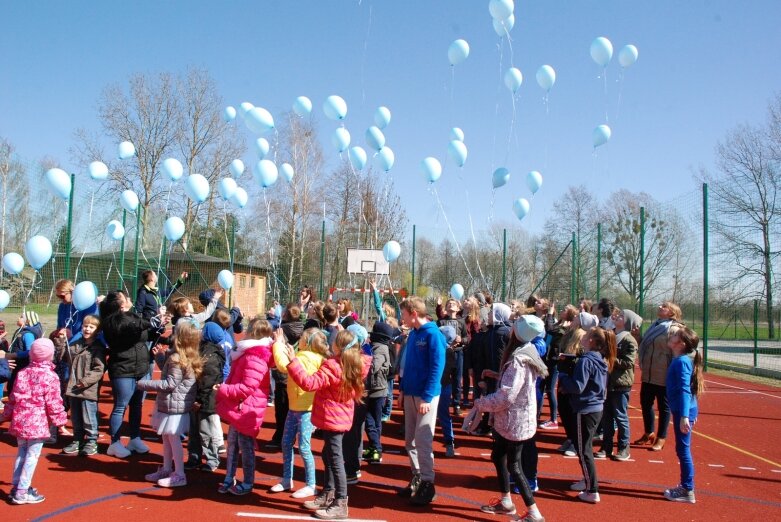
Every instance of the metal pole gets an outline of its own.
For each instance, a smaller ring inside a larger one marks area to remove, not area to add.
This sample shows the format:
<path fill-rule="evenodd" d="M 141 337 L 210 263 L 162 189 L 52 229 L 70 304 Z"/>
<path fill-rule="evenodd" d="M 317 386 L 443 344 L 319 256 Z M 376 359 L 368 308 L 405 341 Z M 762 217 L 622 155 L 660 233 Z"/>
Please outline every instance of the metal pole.
<path fill-rule="evenodd" d="M 707 183 L 703 183 L 703 329 L 702 333 L 703 353 L 704 370 L 708 371 L 708 350 L 709 328 L 709 252 L 708 209 L 708 187 Z"/>
<path fill-rule="evenodd" d="M 755 299 L 753 302 L 754 306 L 753 321 L 754 330 L 753 335 L 753 362 L 754 368 L 758 368 L 758 325 L 759 305 L 758 300 Z"/>
<path fill-rule="evenodd" d="M 411 295 L 415 295 L 415 289 L 416 291 L 415 282 L 415 257 L 416 251 L 415 253 L 416 247 L 416 225 L 413 224 L 412 245 L 412 256 L 411 291 Z"/>
<path fill-rule="evenodd" d="M 640 206 L 640 264 L 639 297 L 639 314 L 641 318 L 644 317 L 644 290 L 644 282 L 645 274 L 644 270 L 645 264 L 645 208 Z"/>
<path fill-rule="evenodd" d="M 64 279 L 69 279 L 70 269 L 71 253 L 72 247 L 71 243 L 72 233 L 71 235 L 72 227 L 73 206 L 75 186 L 75 174 L 71 174 L 71 188 L 69 196 L 68 213 L 68 221 L 66 235 L 66 253 L 64 271 Z"/>
<path fill-rule="evenodd" d="M 323 299 L 324 293 L 324 271 L 325 249 L 325 220 L 323 220 L 321 230 L 321 239 L 320 262 L 320 283 L 319 294 Z"/>
<path fill-rule="evenodd" d="M 601 278 L 601 258 L 602 236 L 602 227 L 600 222 L 597 226 L 597 256 L 596 279 L 596 300 L 599 301 L 600 300 Z"/>
<path fill-rule="evenodd" d="M 571 272 L 570 295 L 570 301 L 574 306 L 576 299 L 576 256 L 577 244 L 576 235 L 573 230 L 570 244 L 572 248 L 571 257 Z"/>
<path fill-rule="evenodd" d="M 566 250 L 571 247 L 569 246 L 573 243 L 569 242 L 560 253 L 542 277 L 538 283 L 530 293 L 531 294 L 536 293 L 548 276 L 558 263 L 559 261 L 566 252 Z"/>
<path fill-rule="evenodd" d="M 134 265 L 133 290 L 137 290 L 138 286 L 138 270 L 139 248 L 140 237 L 141 217 L 141 208 L 136 208 L 136 213 L 137 217 L 136 224 L 136 237 L 135 242 Z"/>
<path fill-rule="evenodd" d="M 125 235 L 123 235 L 120 245 L 120 265 L 119 269 L 120 279 L 120 287 L 124 287 L 124 275 L 125 253 Z M 126 227 L 126 217 L 127 211 L 123 209 L 122 217 L 122 221 L 123 229 L 127 228 Z"/>
<path fill-rule="evenodd" d="M 503 303 L 505 301 L 506 293 L 506 268 L 507 246 L 507 230 L 503 228 L 503 242 L 502 265 L 502 286 L 501 299 Z"/>

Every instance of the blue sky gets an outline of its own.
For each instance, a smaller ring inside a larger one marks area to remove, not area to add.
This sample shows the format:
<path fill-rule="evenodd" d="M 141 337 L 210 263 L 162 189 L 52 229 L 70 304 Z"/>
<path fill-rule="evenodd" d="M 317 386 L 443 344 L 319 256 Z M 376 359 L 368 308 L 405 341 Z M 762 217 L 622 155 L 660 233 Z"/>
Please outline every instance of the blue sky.
<path fill-rule="evenodd" d="M 339 157 L 330 145 L 330 134 L 338 125 L 323 116 L 321 106 L 327 95 L 338 94 L 348 102 L 346 126 L 359 145 L 378 105 L 391 108 L 392 120 L 385 134 L 397 158 L 391 175 L 404 199 L 411 223 L 442 228 L 444 223 L 418 165 L 425 156 L 439 157 L 445 172 L 435 186 L 455 230 L 466 231 L 470 213 L 476 228 L 486 228 L 490 218 L 539 233 L 554 203 L 570 185 L 584 183 L 603 196 L 618 188 L 648 192 L 663 201 L 698 188 L 692 174 L 699 166 L 712 167 L 716 142 L 739 122 L 763 122 L 768 101 L 781 87 L 781 3 L 774 1 L 572 1 L 517 1 L 511 48 L 494 34 L 487 0 L 267 1 L 3 2 L 0 17 L 0 134 L 12 140 L 21 156 L 32 161 L 48 154 L 70 171 L 83 173 L 85 166 L 71 164 L 67 151 L 75 128 L 99 129 L 95 106 L 101 90 L 110 83 L 123 83 L 135 72 L 183 71 L 189 66 L 205 67 L 214 76 L 227 105 L 250 101 L 280 116 L 300 94 L 312 99 L 329 161 L 335 165 Z M 616 51 L 629 42 L 639 47 L 639 60 L 620 77 L 616 55 L 607 69 L 607 95 L 599 67 L 590 59 L 589 46 L 596 36 L 608 36 Z M 544 184 L 532 201 L 531 213 L 519 224 L 510 210 L 514 198 L 530 196 L 524 180 L 529 169 L 543 172 Z M 461 172 L 446 155 L 452 126 L 463 128 L 470 157 Z M 541 64 L 550 64 L 558 71 L 546 114 L 542 91 L 533 77 Z M 469 59 L 454 68 L 448 64 L 447 48 L 455 38 L 466 38 L 471 48 Z M 524 74 L 513 117 L 512 97 L 500 78 L 512 64 Z M 610 142 L 592 154 L 591 129 L 605 122 L 606 112 L 614 134 Z M 502 165 L 511 170 L 511 181 L 491 196 L 491 172 Z M 244 163 L 253 162 L 251 146 Z"/>

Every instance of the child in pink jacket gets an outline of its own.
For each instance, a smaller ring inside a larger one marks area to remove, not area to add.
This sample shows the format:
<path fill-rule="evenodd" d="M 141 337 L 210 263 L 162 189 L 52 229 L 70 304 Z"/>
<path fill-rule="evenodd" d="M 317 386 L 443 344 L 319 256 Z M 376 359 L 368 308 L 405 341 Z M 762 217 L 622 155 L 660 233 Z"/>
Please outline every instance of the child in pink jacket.
<path fill-rule="evenodd" d="M 50 437 L 50 426 L 65 426 L 67 419 L 60 391 L 60 381 L 54 370 L 53 358 L 54 348 L 52 341 L 46 338 L 38 338 L 32 344 L 29 354 L 29 365 L 18 373 L 9 401 L 0 419 L 4 421 L 11 418 L 9 433 L 17 437 L 18 451 L 14 464 L 11 494 L 11 502 L 15 504 L 26 504 L 39 503 L 45 500 L 30 484 L 45 440 Z"/>
<path fill-rule="evenodd" d="M 256 317 L 250 321 L 246 338 L 238 342 L 236 348 L 230 351 L 231 366 L 229 375 L 223 384 L 217 384 L 216 410 L 222 420 L 229 424 L 226 471 L 225 481 L 218 488 L 218 493 L 230 493 L 236 495 L 250 494 L 254 485 L 255 471 L 255 439 L 260 431 L 270 390 L 269 362 L 272 357 L 272 330 L 268 321 Z M 235 480 L 239 457 L 241 455 L 244 482 L 237 484 Z"/>

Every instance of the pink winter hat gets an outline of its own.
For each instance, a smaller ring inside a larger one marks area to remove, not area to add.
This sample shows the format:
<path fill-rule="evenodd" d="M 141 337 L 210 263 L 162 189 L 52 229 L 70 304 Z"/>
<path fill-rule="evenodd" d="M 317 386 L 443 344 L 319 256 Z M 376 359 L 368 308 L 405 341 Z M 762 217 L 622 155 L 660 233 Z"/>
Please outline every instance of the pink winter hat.
<path fill-rule="evenodd" d="M 34 341 L 30 349 L 29 356 L 31 362 L 42 361 L 52 361 L 54 352 L 54 346 L 52 341 L 47 338 L 39 338 Z"/>

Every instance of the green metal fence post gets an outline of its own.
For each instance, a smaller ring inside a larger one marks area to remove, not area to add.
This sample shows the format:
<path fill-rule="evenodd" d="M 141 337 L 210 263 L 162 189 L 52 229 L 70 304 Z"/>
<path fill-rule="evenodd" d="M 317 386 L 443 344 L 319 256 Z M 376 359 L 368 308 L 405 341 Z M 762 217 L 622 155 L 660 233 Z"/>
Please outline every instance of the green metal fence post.
<path fill-rule="evenodd" d="M 600 222 L 597 226 L 597 255 L 596 278 L 596 300 L 599 301 L 600 300 L 601 278 L 601 258 L 602 236 L 602 227 Z"/>
<path fill-rule="evenodd" d="M 570 244 L 572 249 L 571 256 L 571 272 L 570 295 L 570 301 L 574 306 L 576 299 L 576 255 L 577 248 L 576 235 L 573 230 Z"/>
<path fill-rule="evenodd" d="M 415 289 L 416 291 L 415 282 L 415 265 L 416 243 L 416 225 L 413 224 L 412 243 L 412 256 L 411 279 L 411 295 L 415 295 Z"/>
<path fill-rule="evenodd" d="M 120 265 L 119 270 L 120 278 L 120 282 L 119 286 L 124 288 L 124 275 L 125 253 L 125 235 L 123 234 L 120 245 Z M 123 229 L 126 229 L 126 217 L 127 211 L 123 209 L 122 217 L 122 221 Z"/>
<path fill-rule="evenodd" d="M 132 291 L 135 291 L 138 287 L 138 271 L 139 249 L 140 236 L 141 214 L 141 208 L 136 207 L 136 212 L 137 217 L 136 222 L 136 233 L 135 244 L 133 282 L 133 287 Z"/>
<path fill-rule="evenodd" d="M 704 371 L 708 371 L 708 352 L 709 330 L 709 251 L 708 208 L 708 187 L 707 183 L 703 183 L 703 317 L 702 339 L 703 345 L 703 353 Z"/>
<path fill-rule="evenodd" d="M 66 253 L 64 271 L 64 278 L 69 280 L 72 244 L 71 245 L 72 231 L 73 205 L 75 186 L 75 174 L 71 174 L 71 188 L 69 196 L 68 211 L 68 221 L 66 235 Z"/>
<path fill-rule="evenodd" d="M 753 321 L 753 362 L 754 368 L 758 368 L 758 326 L 759 306 L 759 302 L 755 299 L 753 302 L 754 306 Z"/>
<path fill-rule="evenodd" d="M 325 251 L 325 221 L 323 219 L 321 229 L 321 239 L 320 262 L 320 279 L 319 294 L 322 298 L 324 295 L 324 273 Z"/>
<path fill-rule="evenodd" d="M 645 276 L 645 208 L 640 206 L 640 269 L 639 292 L 639 314 L 641 318 L 644 317 L 644 302 L 645 296 L 644 294 L 645 288 L 644 282 Z"/>
<path fill-rule="evenodd" d="M 503 242 L 502 265 L 502 289 L 501 296 L 502 302 L 505 302 L 506 294 L 506 268 L 507 246 L 507 230 L 503 228 Z"/>
<path fill-rule="evenodd" d="M 231 216 L 231 232 L 230 241 L 229 258 L 230 270 L 232 274 L 234 272 L 235 256 L 235 236 L 236 220 L 235 216 Z M 230 288 L 228 297 L 229 303 L 229 307 L 233 307 L 233 287 Z"/>

